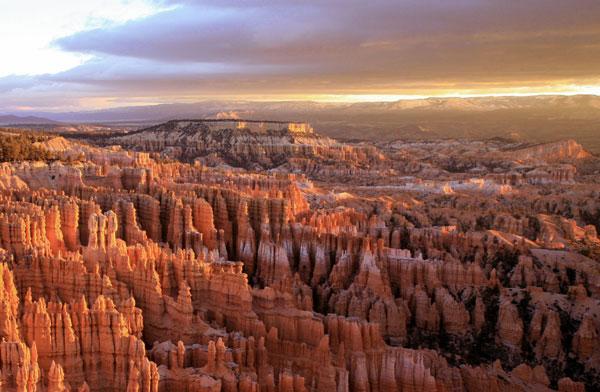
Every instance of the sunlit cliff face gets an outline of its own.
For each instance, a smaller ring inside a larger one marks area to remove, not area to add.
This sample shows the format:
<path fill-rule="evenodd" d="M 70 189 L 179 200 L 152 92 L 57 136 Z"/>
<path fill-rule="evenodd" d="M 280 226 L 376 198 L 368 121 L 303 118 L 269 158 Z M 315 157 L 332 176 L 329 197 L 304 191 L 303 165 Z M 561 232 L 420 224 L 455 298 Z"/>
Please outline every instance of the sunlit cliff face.
<path fill-rule="evenodd" d="M 340 101 L 344 102 L 394 100 L 406 97 L 599 93 L 600 89 L 600 50 L 600 3 L 592 0 L 507 2 L 499 0 L 421 1 L 285 1 L 261 2 L 159 0 L 96 0 L 82 4 L 65 0 L 52 5 L 36 2 L 12 2 L 3 7 L 0 23 L 3 39 L 0 45 L 5 60 L 0 65 L 0 111 L 27 107 L 62 110 L 171 102 L 188 102 L 203 99 L 295 100 Z"/>

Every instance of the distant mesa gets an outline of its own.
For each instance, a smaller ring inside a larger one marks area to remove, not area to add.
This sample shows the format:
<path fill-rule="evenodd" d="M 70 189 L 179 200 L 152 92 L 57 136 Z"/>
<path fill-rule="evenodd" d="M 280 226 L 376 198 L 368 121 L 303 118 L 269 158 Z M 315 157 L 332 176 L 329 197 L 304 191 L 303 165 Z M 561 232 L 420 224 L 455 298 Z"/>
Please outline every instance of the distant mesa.
<path fill-rule="evenodd" d="M 188 161 L 199 159 L 212 165 L 225 164 L 230 166 L 261 169 L 271 169 L 287 162 L 292 157 L 316 157 L 326 150 L 339 148 L 340 144 L 334 140 L 315 133 L 311 125 L 305 122 L 248 120 L 236 119 L 181 119 L 134 131 L 108 139 L 108 144 L 116 144 L 137 150 L 159 153 L 166 157 Z"/>
<path fill-rule="evenodd" d="M 190 126 L 199 125 L 204 125 L 211 131 L 220 131 L 230 129 L 246 130 L 256 133 L 264 133 L 271 131 L 288 132 L 296 134 L 311 134 L 315 132 L 309 123 L 304 122 L 265 120 L 249 120 L 234 118 L 217 118 L 215 119 L 172 120 L 164 124 L 168 126 L 174 124 L 177 129 L 185 128 Z"/>

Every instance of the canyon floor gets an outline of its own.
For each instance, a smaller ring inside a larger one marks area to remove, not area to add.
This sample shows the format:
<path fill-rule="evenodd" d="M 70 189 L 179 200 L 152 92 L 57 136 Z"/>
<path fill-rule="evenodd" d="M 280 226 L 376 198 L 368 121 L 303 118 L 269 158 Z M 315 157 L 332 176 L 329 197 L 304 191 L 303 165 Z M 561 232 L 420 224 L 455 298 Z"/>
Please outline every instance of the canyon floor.
<path fill-rule="evenodd" d="M 0 391 L 187 391 L 191 392 L 416 391 L 591 391 L 600 389 L 600 159 L 573 140 L 539 143 L 495 138 L 479 140 L 452 139 L 363 141 L 343 142 L 320 134 L 305 122 L 181 119 L 126 133 L 71 132 L 69 137 L 0 129 L 0 149 L 7 162 L 0 163 Z"/>

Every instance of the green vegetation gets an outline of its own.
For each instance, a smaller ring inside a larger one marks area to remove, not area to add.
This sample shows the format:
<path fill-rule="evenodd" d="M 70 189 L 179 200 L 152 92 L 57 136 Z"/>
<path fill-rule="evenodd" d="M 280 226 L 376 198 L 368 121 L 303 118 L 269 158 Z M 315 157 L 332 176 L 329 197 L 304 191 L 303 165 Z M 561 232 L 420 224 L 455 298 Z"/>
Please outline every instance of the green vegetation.
<path fill-rule="evenodd" d="M 38 134 L 15 131 L 7 129 L 0 129 L 0 162 L 35 160 L 40 160 L 45 161 L 58 159 L 55 154 L 39 146 L 33 144 L 37 142 L 44 142 L 48 137 L 42 134 Z"/>

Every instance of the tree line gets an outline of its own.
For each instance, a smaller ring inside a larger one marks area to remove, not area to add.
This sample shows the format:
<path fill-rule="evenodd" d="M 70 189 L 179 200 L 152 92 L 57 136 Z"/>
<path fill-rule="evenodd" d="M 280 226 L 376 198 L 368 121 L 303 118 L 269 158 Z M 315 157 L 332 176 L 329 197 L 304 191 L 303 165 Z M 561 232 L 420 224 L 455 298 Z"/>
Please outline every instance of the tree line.
<path fill-rule="evenodd" d="M 0 129 L 0 162 L 8 162 L 34 160 L 49 161 L 58 159 L 55 153 L 51 152 L 40 146 L 34 143 L 47 141 L 47 136 L 39 134 L 28 133 L 21 131 L 15 131 L 11 129 Z"/>

